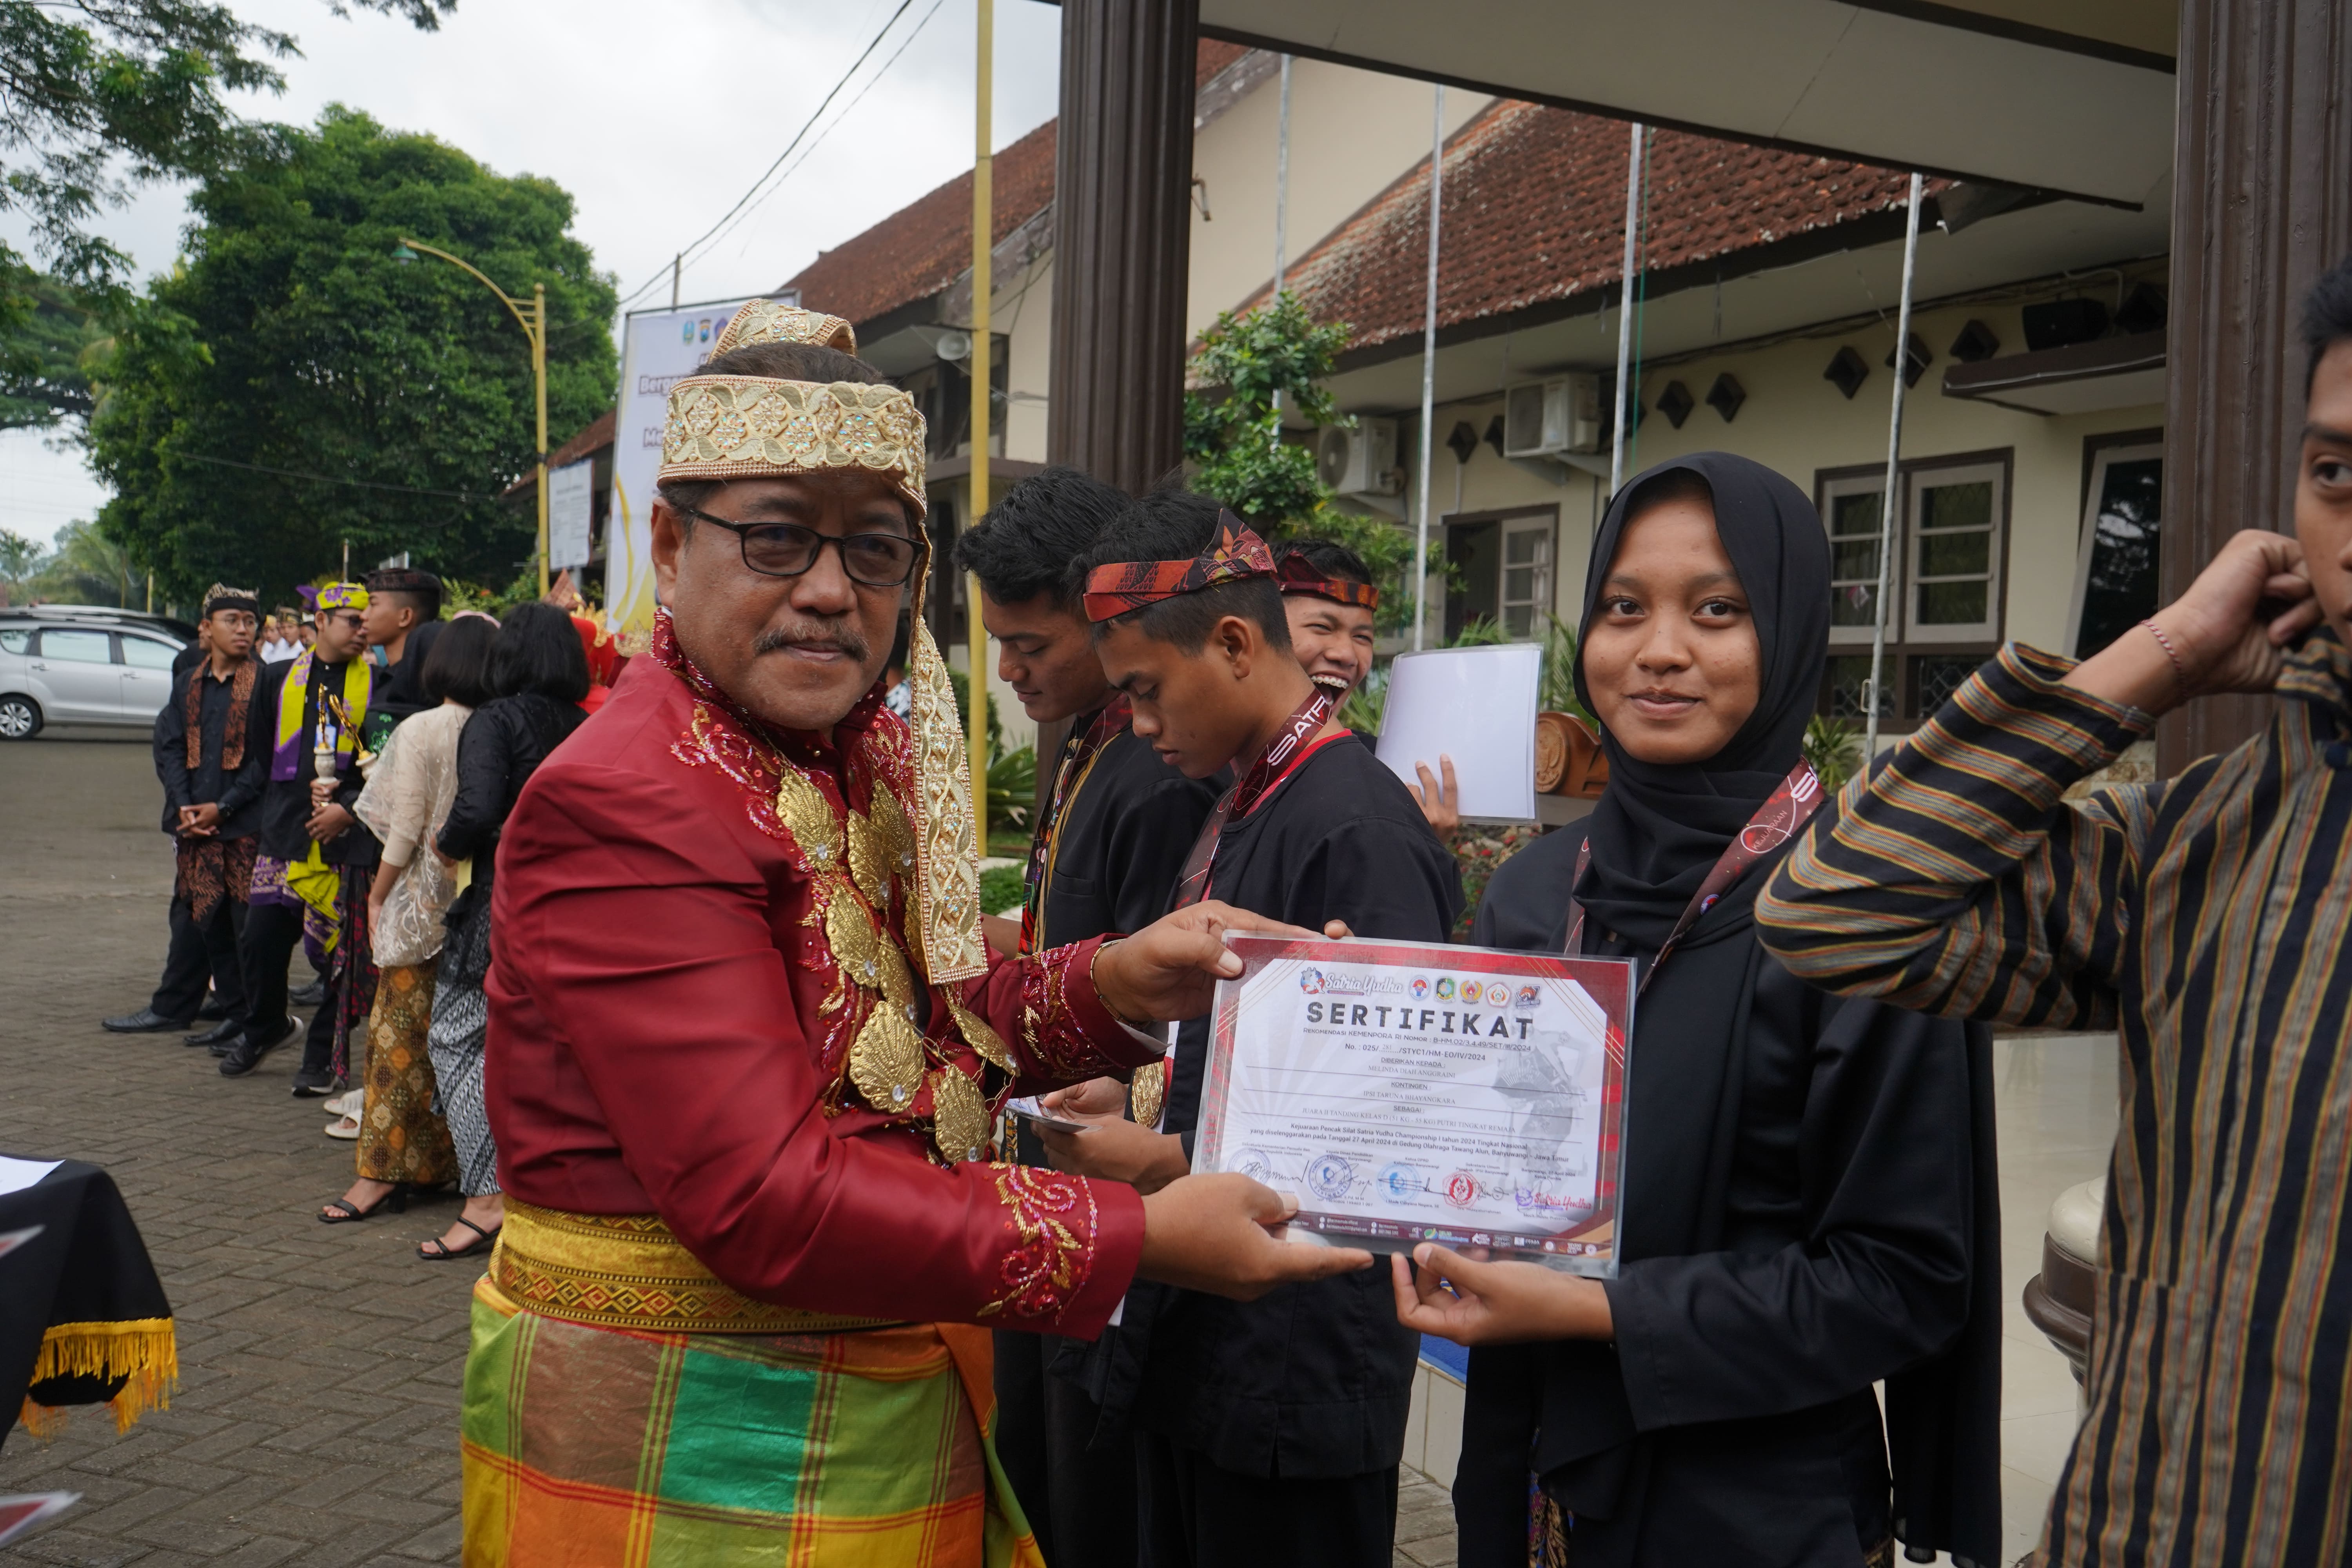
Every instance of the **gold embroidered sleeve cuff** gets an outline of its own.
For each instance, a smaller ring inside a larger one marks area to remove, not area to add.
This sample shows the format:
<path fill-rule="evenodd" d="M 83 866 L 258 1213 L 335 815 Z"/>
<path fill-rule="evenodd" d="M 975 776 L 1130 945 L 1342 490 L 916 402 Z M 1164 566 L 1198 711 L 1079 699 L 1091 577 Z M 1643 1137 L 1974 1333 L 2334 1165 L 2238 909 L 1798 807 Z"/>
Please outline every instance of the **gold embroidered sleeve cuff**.
<path fill-rule="evenodd" d="M 1020 1039 L 1014 1047 L 1025 1076 L 1068 1082 L 1125 1071 L 1159 1058 L 1157 1053 L 1128 1034 L 1097 993 L 1091 976 L 1096 953 L 1111 938 L 1095 938 L 1013 961 L 1022 963 Z"/>
<path fill-rule="evenodd" d="M 998 1202 L 1003 1206 L 1005 1247 L 998 1272 L 1002 1292 L 981 1309 L 982 1321 L 999 1327 L 1034 1329 L 1088 1339 L 1099 1333 L 1133 1281 L 1144 1232 L 1142 1200 L 1133 1188 L 1118 1182 L 1098 1182 L 1028 1166 L 999 1165 L 992 1168 Z"/>

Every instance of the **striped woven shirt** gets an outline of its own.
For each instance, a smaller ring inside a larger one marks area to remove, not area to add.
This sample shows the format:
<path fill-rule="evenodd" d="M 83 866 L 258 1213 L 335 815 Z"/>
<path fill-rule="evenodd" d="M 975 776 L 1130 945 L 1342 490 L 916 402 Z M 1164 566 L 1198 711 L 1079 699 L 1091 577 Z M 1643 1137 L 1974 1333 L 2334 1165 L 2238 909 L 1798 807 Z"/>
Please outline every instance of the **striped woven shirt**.
<path fill-rule="evenodd" d="M 2201 759 L 2176 778 L 2065 801 L 2064 792 L 2148 731 L 2149 717 L 2061 685 L 2072 663 L 2011 644 L 1960 689 L 1935 719 L 1868 776 L 1855 778 L 1777 873 L 1757 912 L 1765 942 L 1798 976 L 1836 991 L 1883 997 L 1927 1013 L 2019 1026 L 2119 1030 L 2121 1121 L 2108 1182 L 2084 1418 L 2043 1529 L 2048 1565 L 2337 1563 L 2346 1561 L 2352 1487 L 2347 1349 L 2352 1339 L 2352 1249 L 2346 1247 L 2352 1147 L 2352 878 L 2346 864 L 2352 805 L 2352 742 L 2347 742 L 2352 658 L 2324 631 L 2290 656 L 2278 715 L 2264 732 L 2226 755 Z"/>

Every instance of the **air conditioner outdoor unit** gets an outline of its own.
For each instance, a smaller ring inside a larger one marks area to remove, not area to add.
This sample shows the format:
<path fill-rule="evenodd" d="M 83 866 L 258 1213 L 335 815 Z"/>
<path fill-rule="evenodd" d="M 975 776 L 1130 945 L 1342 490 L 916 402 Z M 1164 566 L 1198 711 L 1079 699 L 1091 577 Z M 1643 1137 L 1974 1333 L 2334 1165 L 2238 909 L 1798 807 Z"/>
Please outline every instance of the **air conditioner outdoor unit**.
<path fill-rule="evenodd" d="M 1596 373 L 1581 373 L 1509 387 L 1506 394 L 1504 456 L 1514 458 L 1594 453 L 1600 449 L 1601 438 L 1601 378 Z"/>
<path fill-rule="evenodd" d="M 1393 419 L 1359 418 L 1354 427 L 1326 426 L 1318 437 L 1318 470 L 1322 481 L 1342 495 L 1393 497 L 1402 492 L 1397 457 L 1397 424 Z"/>

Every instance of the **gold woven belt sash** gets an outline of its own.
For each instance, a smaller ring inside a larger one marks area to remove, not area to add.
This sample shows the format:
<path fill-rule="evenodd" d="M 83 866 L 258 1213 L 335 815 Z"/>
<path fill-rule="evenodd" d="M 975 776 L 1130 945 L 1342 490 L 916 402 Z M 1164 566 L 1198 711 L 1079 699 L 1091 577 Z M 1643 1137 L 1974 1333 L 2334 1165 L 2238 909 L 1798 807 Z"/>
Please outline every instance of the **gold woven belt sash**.
<path fill-rule="evenodd" d="M 536 1207 L 509 1197 L 488 1272 L 495 1284 L 519 1305 L 545 1316 L 600 1327 L 700 1333 L 785 1334 L 824 1333 L 887 1326 L 898 1321 L 825 1314 L 755 1300 L 719 1280 L 656 1215 L 593 1215 Z"/>

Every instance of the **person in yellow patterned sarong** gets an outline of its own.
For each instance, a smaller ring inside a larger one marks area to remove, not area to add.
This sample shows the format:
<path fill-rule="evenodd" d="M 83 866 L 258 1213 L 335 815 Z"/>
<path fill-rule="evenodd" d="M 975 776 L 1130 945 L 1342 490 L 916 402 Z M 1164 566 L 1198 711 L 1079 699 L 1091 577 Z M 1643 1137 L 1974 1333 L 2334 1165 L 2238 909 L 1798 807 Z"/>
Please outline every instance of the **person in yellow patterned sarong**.
<path fill-rule="evenodd" d="M 487 1081 L 509 1215 L 476 1301 L 463 1423 L 467 1561 L 480 1564 L 758 1562 L 975 1568 L 1040 1561 L 990 1445 L 989 1326 L 1092 1338 L 1139 1276 L 1240 1296 L 1368 1265 L 1367 1255 L 1279 1244 L 1284 1199 L 1239 1175 L 1189 1176 L 1154 1194 L 998 1161 L 992 1125 L 1006 1097 L 1155 1061 L 1162 1046 L 1122 1023 L 1198 1015 L 1231 959 L 1218 933 L 1269 923 L 1205 902 L 1134 934 L 992 961 L 979 938 L 976 847 L 962 736 L 944 663 L 923 624 L 925 426 L 911 400 L 856 357 L 845 322 L 758 300 L 731 321 L 704 371 L 672 386 L 652 536 L 663 616 L 602 710 L 541 764 L 506 826 L 495 881 Z M 885 709 L 879 676 L 911 597 L 912 729 Z"/>

